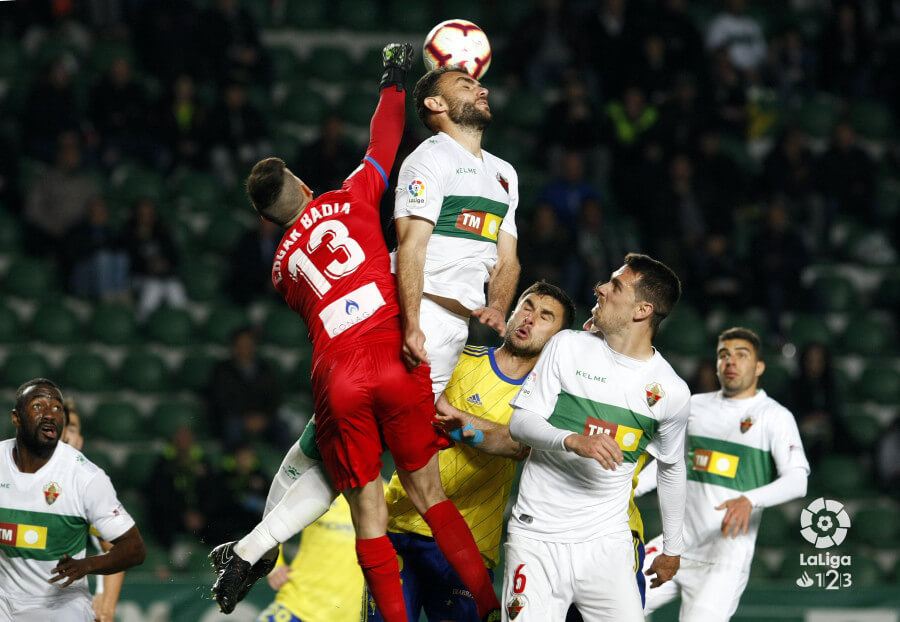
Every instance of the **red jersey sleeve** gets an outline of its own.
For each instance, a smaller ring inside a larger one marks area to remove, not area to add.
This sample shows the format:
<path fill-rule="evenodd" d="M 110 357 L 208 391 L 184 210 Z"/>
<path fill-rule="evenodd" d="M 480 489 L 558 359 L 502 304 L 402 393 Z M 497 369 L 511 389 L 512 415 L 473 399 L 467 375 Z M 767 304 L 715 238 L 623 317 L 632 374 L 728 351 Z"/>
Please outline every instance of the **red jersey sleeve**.
<path fill-rule="evenodd" d="M 370 142 L 361 166 L 348 177 L 344 184 L 344 188 L 368 204 L 377 207 L 382 194 L 387 188 L 388 180 L 402 136 L 405 122 L 405 91 L 398 91 L 393 88 L 385 88 L 381 92 L 379 101 L 370 124 Z"/>

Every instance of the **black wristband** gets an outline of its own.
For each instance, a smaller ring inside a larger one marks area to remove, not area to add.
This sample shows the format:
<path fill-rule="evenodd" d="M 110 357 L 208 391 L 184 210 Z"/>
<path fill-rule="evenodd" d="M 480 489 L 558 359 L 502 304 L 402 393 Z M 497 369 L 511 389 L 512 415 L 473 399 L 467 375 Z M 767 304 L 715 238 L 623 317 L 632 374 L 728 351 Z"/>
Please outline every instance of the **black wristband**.
<path fill-rule="evenodd" d="M 380 83 L 379 90 L 382 90 L 390 86 L 396 86 L 398 92 L 403 91 L 405 88 L 406 71 L 396 66 L 389 66 L 386 67 Z"/>

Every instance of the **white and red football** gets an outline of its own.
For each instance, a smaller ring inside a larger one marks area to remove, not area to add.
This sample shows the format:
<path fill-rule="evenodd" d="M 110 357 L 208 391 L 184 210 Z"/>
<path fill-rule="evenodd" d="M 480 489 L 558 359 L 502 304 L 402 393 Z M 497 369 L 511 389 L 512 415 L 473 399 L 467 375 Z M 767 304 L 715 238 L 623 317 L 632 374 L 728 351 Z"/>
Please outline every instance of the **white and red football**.
<path fill-rule="evenodd" d="M 427 35 L 423 49 L 423 60 L 428 71 L 447 65 L 459 65 L 474 78 L 478 79 L 486 73 L 491 61 L 491 48 L 487 37 L 480 27 L 469 21 L 461 19 L 451 19 L 436 25 Z"/>

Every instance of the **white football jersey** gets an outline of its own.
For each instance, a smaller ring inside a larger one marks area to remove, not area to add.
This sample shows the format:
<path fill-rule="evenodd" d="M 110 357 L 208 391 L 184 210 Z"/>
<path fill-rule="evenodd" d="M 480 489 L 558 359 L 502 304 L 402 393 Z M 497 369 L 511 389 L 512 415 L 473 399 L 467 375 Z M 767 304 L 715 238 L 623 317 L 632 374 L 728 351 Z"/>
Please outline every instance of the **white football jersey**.
<path fill-rule="evenodd" d="M 434 229 L 427 247 L 424 271 L 424 292 L 456 300 L 470 310 L 485 306 L 484 285 L 497 262 L 497 241 L 500 230 L 516 237 L 515 214 L 519 199 L 517 174 L 511 165 L 482 149 L 482 158 L 476 157 L 445 133 L 441 132 L 421 143 L 404 161 L 400 169 L 395 196 L 394 218 L 412 216 L 422 218 L 434 223 Z M 396 253 L 392 253 L 392 270 L 396 273 Z"/>
<path fill-rule="evenodd" d="M 790 412 L 760 389 L 754 397 L 747 399 L 728 399 L 720 391 L 692 396 L 687 432 L 687 497 L 685 523 L 685 547 L 684 558 L 748 569 L 752 561 L 756 536 L 762 515 L 762 508 L 752 509 L 748 532 L 734 538 L 721 536 L 721 525 L 726 511 L 714 509 L 725 501 L 738 497 L 744 492 L 769 484 L 789 469 L 800 467 L 810 472 L 795 419 Z"/>
<path fill-rule="evenodd" d="M 646 362 L 630 358 L 612 350 L 600 334 L 567 330 L 556 334 L 545 347 L 535 367 L 512 402 L 514 406 L 539 414 L 556 427 L 590 435 L 604 433 L 614 437 L 624 454 L 623 464 L 612 471 L 604 470 L 599 463 L 570 452 L 532 450 L 522 472 L 518 497 L 509 522 L 509 532 L 545 541 L 562 542 L 581 542 L 614 533 L 630 533 L 628 511 L 636 463 L 644 450 L 667 464 L 683 459 L 684 434 L 689 404 L 689 388 L 657 350 Z"/>
<path fill-rule="evenodd" d="M 35 473 L 22 473 L 13 460 L 14 438 L 0 442 L 0 593 L 12 600 L 32 602 L 42 600 L 52 603 L 69 600 L 79 595 L 91 602 L 87 578 L 83 578 L 64 588 L 48 582 L 52 570 L 65 553 L 76 559 L 84 557 L 91 524 L 104 540 L 111 541 L 121 536 L 134 525 L 134 521 L 121 504 L 110 480 L 103 470 L 85 458 L 83 454 L 65 443 L 59 442 L 50 460 Z"/>

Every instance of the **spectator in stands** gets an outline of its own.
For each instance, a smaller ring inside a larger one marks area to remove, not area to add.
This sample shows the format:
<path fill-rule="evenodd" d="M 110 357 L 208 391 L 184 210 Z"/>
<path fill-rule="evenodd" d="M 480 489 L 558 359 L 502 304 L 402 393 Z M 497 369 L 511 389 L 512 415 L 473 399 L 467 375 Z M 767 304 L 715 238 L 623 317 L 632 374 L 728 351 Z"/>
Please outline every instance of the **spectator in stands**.
<path fill-rule="evenodd" d="M 67 240 L 68 258 L 67 264 L 72 266 L 71 289 L 77 296 L 107 302 L 130 302 L 128 259 L 128 254 L 121 248 L 118 236 L 110 222 L 106 200 L 101 196 L 96 196 L 91 200 L 87 218 L 73 229 Z"/>
<path fill-rule="evenodd" d="M 765 64 L 761 70 L 763 84 L 776 89 L 782 101 L 787 101 L 796 94 L 804 94 L 813 90 L 816 78 L 815 56 L 807 43 L 801 30 L 795 25 L 788 25 L 779 32 L 770 43 Z"/>
<path fill-rule="evenodd" d="M 310 143 L 302 147 L 296 157 L 298 170 L 304 171 L 304 179 L 310 187 L 321 191 L 327 188 L 340 188 L 348 172 L 356 166 L 359 154 L 358 148 L 350 143 L 345 133 L 343 120 L 337 112 L 332 111 L 323 119 L 318 136 Z M 288 158 L 294 154 L 287 154 Z"/>
<path fill-rule="evenodd" d="M 598 71 L 601 85 L 607 95 L 620 93 L 634 77 L 627 74 L 627 63 L 622 59 L 632 59 L 638 55 L 641 28 L 639 7 L 629 5 L 629 0 L 601 0 L 599 9 L 592 10 L 585 16 L 584 23 L 585 32 L 590 33 L 591 49 L 588 66 Z M 591 9 L 595 3 L 590 3 Z"/>
<path fill-rule="evenodd" d="M 598 145 L 600 137 L 601 116 L 589 94 L 583 78 L 583 74 L 573 69 L 568 69 L 562 73 L 561 99 L 546 109 L 541 129 L 540 152 L 546 155 L 545 165 L 562 159 L 559 150 L 586 151 Z"/>
<path fill-rule="evenodd" d="M 703 105 L 699 96 L 697 81 L 693 74 L 686 72 L 679 72 L 674 78 L 672 97 L 660 108 L 660 116 L 659 133 L 667 149 L 671 151 L 687 151 L 693 149 L 697 134 L 703 126 L 709 113 Z"/>
<path fill-rule="evenodd" d="M 723 47 L 713 51 L 710 100 L 713 108 L 713 117 L 722 128 L 736 138 L 742 141 L 746 140 L 748 119 L 746 85 L 744 76 L 735 67 L 726 48 Z"/>
<path fill-rule="evenodd" d="M 809 256 L 804 238 L 791 222 L 787 201 L 782 197 L 776 197 L 769 202 L 764 228 L 755 237 L 751 245 L 750 264 L 753 283 L 751 290 L 755 297 L 754 303 L 765 307 L 771 340 L 778 342 L 783 340 L 782 314 L 786 311 L 804 309 L 805 303 L 804 289 L 800 279 L 801 271 L 809 262 Z"/>
<path fill-rule="evenodd" d="M 21 120 L 26 154 L 45 162 L 52 162 L 58 151 L 60 136 L 76 136 L 82 125 L 82 112 L 75 95 L 72 79 L 75 68 L 73 62 L 61 56 L 50 62 L 44 75 L 32 86 L 25 103 Z"/>
<path fill-rule="evenodd" d="M 143 88 L 134 79 L 131 61 L 125 53 L 113 57 L 106 74 L 93 88 L 90 99 L 89 116 L 95 130 L 99 133 L 101 163 L 111 170 L 125 157 L 140 157 L 153 166 L 159 164 L 159 147 L 152 142 L 149 130 L 151 116 L 149 99 Z"/>
<path fill-rule="evenodd" d="M 121 246 L 128 251 L 131 275 L 137 298 L 137 318 L 142 322 L 158 307 L 163 304 L 176 308 L 186 307 L 187 299 L 184 286 L 178 275 L 178 252 L 174 241 L 167 227 L 160 219 L 154 201 L 145 198 L 139 201 L 132 216 L 123 228 Z"/>
<path fill-rule="evenodd" d="M 247 83 L 258 82 L 268 85 L 271 80 L 271 71 L 265 51 L 261 44 L 257 27 L 248 11 L 239 4 L 238 0 L 214 0 L 210 7 L 203 13 L 200 20 L 199 41 L 201 48 L 199 57 L 207 63 L 206 74 L 220 84 L 235 80 Z"/>
<path fill-rule="evenodd" d="M 228 182 L 234 179 L 234 170 L 249 170 L 255 162 L 268 155 L 270 149 L 265 120 L 258 110 L 248 102 L 246 87 L 238 82 L 230 82 L 224 89 L 222 100 L 211 116 L 210 125 L 210 133 L 213 144 L 212 163 L 222 180 Z"/>
<path fill-rule="evenodd" d="M 15 214 L 20 214 L 23 209 L 19 183 L 20 167 L 19 162 L 21 155 L 14 147 L 12 141 L 6 136 L 0 135 L 0 206 Z"/>
<path fill-rule="evenodd" d="M 607 126 L 605 133 L 608 137 L 613 161 L 612 176 L 614 193 L 620 203 L 630 210 L 642 206 L 642 201 L 647 200 L 646 193 L 654 181 L 648 173 L 661 158 L 663 153 L 659 140 L 659 111 L 647 103 L 645 94 L 639 86 L 634 85 L 626 88 L 622 93 L 621 99 L 611 101 L 605 108 Z"/>
<path fill-rule="evenodd" d="M 763 63 L 766 53 L 766 42 L 764 34 L 757 20 L 745 12 L 745 0 L 724 0 L 724 10 L 716 15 L 708 26 L 706 36 L 706 48 L 713 51 L 724 48 L 735 67 L 742 72 L 753 72 Z"/>
<path fill-rule="evenodd" d="M 813 343 L 806 346 L 801 353 L 797 372 L 793 381 L 792 390 L 793 403 L 792 410 L 795 414 L 806 452 L 811 462 L 816 462 L 833 451 L 844 452 L 853 449 L 842 423 L 842 412 L 841 397 L 832 364 L 831 355 L 824 345 L 819 343 Z"/>
<path fill-rule="evenodd" d="M 264 439 L 278 445 L 283 445 L 287 439 L 278 434 L 277 413 L 281 400 L 281 392 L 274 369 L 257 355 L 255 332 L 248 327 L 237 329 L 232 335 L 230 358 L 218 362 L 213 372 L 209 395 L 209 410 L 212 429 L 218 430 L 226 446 L 233 447 L 249 438 Z"/>
<path fill-rule="evenodd" d="M 663 105 L 672 97 L 675 84 L 674 78 L 677 70 L 668 54 L 667 44 L 659 32 L 649 31 L 642 39 L 639 58 L 633 65 L 632 74 L 640 83 L 650 104 L 657 106 Z"/>
<path fill-rule="evenodd" d="M 578 303 L 593 306 L 595 299 L 593 288 L 598 279 L 598 275 L 609 275 L 615 270 L 628 249 L 640 247 L 639 242 L 622 227 L 622 223 L 615 220 L 606 205 L 597 197 L 589 197 L 582 202 L 579 213 L 575 236 L 575 250 L 577 254 L 577 261 L 559 281 L 567 292 L 572 292 L 573 299 Z"/>
<path fill-rule="evenodd" d="M 216 516 L 215 525 L 210 527 L 214 532 L 212 541 L 229 541 L 242 537 L 253 529 L 262 517 L 266 502 L 270 480 L 262 470 L 257 450 L 250 443 L 241 443 L 229 454 L 223 458 L 221 477 L 223 488 L 221 492 L 222 500 L 222 511 Z"/>
<path fill-rule="evenodd" d="M 704 240 L 705 250 L 702 260 L 696 265 L 697 292 L 690 297 L 708 308 L 721 306 L 736 311 L 744 306 L 746 288 L 740 263 L 735 253 L 731 239 L 724 231 L 710 233 Z"/>
<path fill-rule="evenodd" d="M 202 59 L 198 34 L 200 27 L 200 13 L 192 2 L 173 2 L 169 0 L 145 0 L 134 4 L 135 8 L 132 23 L 136 51 L 140 56 L 140 65 L 151 73 L 159 77 L 164 84 L 171 84 L 176 77 L 186 73 L 197 77 L 201 72 L 200 64 Z"/>
<path fill-rule="evenodd" d="M 101 194 L 97 184 L 82 168 L 82 151 L 79 136 L 74 132 L 65 132 L 59 136 L 56 165 L 34 179 L 27 193 L 24 215 L 30 240 L 26 248 L 43 255 L 47 253 L 60 253 L 63 249 L 66 236 L 76 224 L 86 218 L 91 200 Z"/>
<path fill-rule="evenodd" d="M 846 96 L 858 96 L 868 92 L 871 75 L 871 57 L 872 53 L 870 37 L 854 2 L 841 1 L 831 15 L 826 31 L 822 37 L 819 52 L 820 63 L 819 84 L 826 89 Z"/>
<path fill-rule="evenodd" d="M 814 189 L 815 164 L 813 155 L 807 144 L 807 135 L 800 128 L 792 126 L 787 128 L 778 139 L 774 147 L 765 158 L 761 185 L 768 194 L 782 194 L 797 204 L 802 206 L 808 201 Z"/>
<path fill-rule="evenodd" d="M 534 92 L 539 92 L 552 85 L 553 81 L 568 67 L 577 66 L 585 62 L 588 49 L 588 44 L 581 27 L 581 22 L 572 13 L 568 4 L 562 0 L 537 0 L 530 11 L 523 16 L 512 30 L 517 36 L 510 37 L 503 55 L 508 70 L 507 81 L 514 87 L 523 86 Z"/>
<path fill-rule="evenodd" d="M 209 541 L 209 530 L 213 516 L 217 516 L 218 500 L 221 496 L 221 486 L 210 463 L 204 455 L 202 448 L 197 444 L 191 427 L 185 424 L 178 428 L 156 464 L 149 481 L 147 495 L 150 500 L 165 501 L 149 503 L 149 516 L 152 529 L 158 542 L 167 549 L 171 549 L 179 535 L 189 535 Z"/>
<path fill-rule="evenodd" d="M 746 174 L 724 150 L 722 144 L 722 133 L 717 125 L 708 125 L 697 132 L 696 154 L 694 158 L 695 184 L 706 208 L 705 218 L 711 230 L 730 234 L 733 224 L 733 215 L 736 207 L 747 200 L 749 181 Z"/>
<path fill-rule="evenodd" d="M 854 128 L 849 121 L 842 120 L 835 126 L 831 144 L 818 163 L 816 179 L 817 185 L 825 200 L 827 213 L 832 217 L 837 214 L 861 216 L 873 223 L 875 218 L 874 202 L 876 170 L 876 165 L 870 156 L 859 146 Z"/>
<path fill-rule="evenodd" d="M 522 255 L 530 258 L 528 264 L 523 266 L 524 274 L 520 279 L 526 283 L 543 279 L 555 283 L 562 283 L 566 275 L 568 265 L 571 261 L 572 233 L 560 222 L 557 210 L 548 202 L 540 202 L 534 212 L 529 224 L 520 241 Z"/>
<path fill-rule="evenodd" d="M 239 241 L 235 250 L 230 255 L 230 270 L 228 284 L 229 293 L 234 301 L 243 306 L 249 305 L 252 301 L 266 295 L 275 293 L 271 279 L 272 264 L 276 248 L 280 242 L 283 232 L 274 223 L 260 218 L 256 228 L 245 233 Z"/>
<path fill-rule="evenodd" d="M 172 167 L 184 165 L 197 169 L 206 165 L 208 129 L 208 113 L 197 97 L 194 80 L 190 75 L 183 73 L 178 76 L 171 85 L 170 92 L 163 100 L 158 116 L 158 122 L 161 132 L 161 138 L 168 152 L 168 158 Z"/>
<path fill-rule="evenodd" d="M 585 163 L 583 155 L 577 151 L 569 151 L 563 157 L 560 176 L 543 189 L 540 195 L 540 201 L 551 205 L 555 211 L 558 220 L 570 235 L 574 234 L 578 216 L 582 203 L 586 198 L 599 198 L 599 192 L 585 177 Z M 548 278 L 552 282 L 560 282 L 552 280 Z"/>
<path fill-rule="evenodd" d="M 654 20 L 654 25 L 667 44 L 667 54 L 673 65 L 678 71 L 690 73 L 699 77 L 698 72 L 704 72 L 705 59 L 702 38 L 693 21 L 686 11 L 688 0 L 664 0 Z"/>

